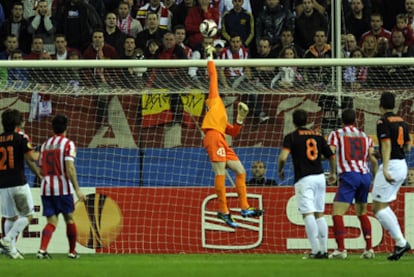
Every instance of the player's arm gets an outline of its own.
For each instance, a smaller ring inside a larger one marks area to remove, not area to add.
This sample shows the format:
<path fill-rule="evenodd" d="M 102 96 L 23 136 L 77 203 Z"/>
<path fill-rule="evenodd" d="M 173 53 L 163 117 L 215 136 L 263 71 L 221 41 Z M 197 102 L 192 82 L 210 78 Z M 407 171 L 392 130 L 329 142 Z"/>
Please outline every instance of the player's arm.
<path fill-rule="evenodd" d="M 84 201 L 85 200 L 85 196 L 81 190 L 78 182 L 76 169 L 73 160 L 65 160 L 66 172 L 67 175 L 73 186 L 77 196 L 80 201 Z"/>
<path fill-rule="evenodd" d="M 40 168 L 35 164 L 37 163 L 30 158 L 28 159 L 25 158 L 26 163 L 31 171 L 40 179 L 44 178 L 43 177 L 41 173 L 41 172 Z"/>
<path fill-rule="evenodd" d="M 285 176 L 284 175 L 284 167 L 286 163 L 288 157 L 290 153 L 290 149 L 286 148 L 283 148 L 281 151 L 281 152 L 278 159 L 278 175 L 280 180 L 283 180 Z"/>
<path fill-rule="evenodd" d="M 226 128 L 225 133 L 233 137 L 233 138 L 237 136 L 240 132 L 242 125 L 238 123 L 237 123 L 233 125 L 229 123 L 228 122 Z"/>
<path fill-rule="evenodd" d="M 213 60 L 214 48 L 213 46 L 208 46 L 206 50 L 208 54 L 208 65 L 207 67 L 210 80 L 209 89 L 209 94 L 208 98 L 212 98 L 219 97 L 218 86 L 218 81 L 217 70 L 215 64 Z"/>
<path fill-rule="evenodd" d="M 337 176 L 336 177 L 337 171 L 337 167 L 336 156 L 337 155 L 333 154 L 328 159 L 330 167 L 330 173 L 328 177 L 328 184 L 334 184 L 336 182 Z"/>
<path fill-rule="evenodd" d="M 395 181 L 391 176 L 388 171 L 388 167 L 390 159 L 391 151 L 391 140 L 388 138 L 386 138 L 381 140 L 381 155 L 383 167 L 383 173 L 386 180 L 390 183 L 394 182 Z"/>
<path fill-rule="evenodd" d="M 376 157 L 376 152 L 374 148 L 375 147 L 370 147 L 368 151 L 368 156 L 371 166 L 372 175 L 375 176 L 378 169 L 378 161 Z"/>

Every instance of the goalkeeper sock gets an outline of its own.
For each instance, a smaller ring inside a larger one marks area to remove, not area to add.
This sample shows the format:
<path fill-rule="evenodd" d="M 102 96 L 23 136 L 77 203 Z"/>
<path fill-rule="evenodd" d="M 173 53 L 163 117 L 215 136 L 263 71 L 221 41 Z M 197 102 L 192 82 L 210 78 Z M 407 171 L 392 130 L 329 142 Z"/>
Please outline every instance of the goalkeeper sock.
<path fill-rule="evenodd" d="M 372 248 L 372 241 L 371 228 L 371 224 L 367 214 L 363 215 L 358 216 L 361 226 L 362 232 L 364 236 L 364 239 L 366 243 L 366 248 L 364 249 L 368 250 Z"/>
<path fill-rule="evenodd" d="M 41 240 L 40 249 L 46 251 L 47 248 L 54 231 L 55 231 L 56 227 L 53 225 L 49 223 L 47 223 L 42 232 L 42 236 Z"/>
<path fill-rule="evenodd" d="M 215 188 L 218 199 L 219 209 L 220 212 L 224 214 L 228 214 L 229 212 L 227 205 L 226 193 L 225 182 L 225 175 L 216 175 L 215 178 Z"/>
<path fill-rule="evenodd" d="M 343 217 L 342 215 L 335 215 L 331 218 L 333 218 L 333 226 L 334 236 L 337 243 L 338 250 L 341 251 L 345 250 L 344 241 L 345 237 L 345 233 L 346 231 L 344 226 Z"/>
<path fill-rule="evenodd" d="M 75 253 L 76 240 L 77 234 L 76 224 L 74 223 L 68 223 L 66 226 L 66 232 L 69 244 L 69 253 Z"/>
<path fill-rule="evenodd" d="M 242 210 L 249 208 L 249 205 L 247 199 L 246 179 L 246 173 L 236 174 L 236 190 L 238 195 L 239 201 L 239 205 Z"/>

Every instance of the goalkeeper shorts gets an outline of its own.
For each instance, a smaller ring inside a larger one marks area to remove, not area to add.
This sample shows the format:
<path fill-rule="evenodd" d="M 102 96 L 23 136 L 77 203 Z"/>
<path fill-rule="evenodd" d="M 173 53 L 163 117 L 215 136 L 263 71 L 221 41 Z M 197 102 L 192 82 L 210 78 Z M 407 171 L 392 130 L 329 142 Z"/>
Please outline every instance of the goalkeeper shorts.
<path fill-rule="evenodd" d="M 228 160 L 232 160 L 237 161 L 239 159 L 235 152 L 228 145 L 224 135 L 213 129 L 209 129 L 205 134 L 203 142 L 204 147 L 209 156 L 211 162 L 227 162 Z"/>

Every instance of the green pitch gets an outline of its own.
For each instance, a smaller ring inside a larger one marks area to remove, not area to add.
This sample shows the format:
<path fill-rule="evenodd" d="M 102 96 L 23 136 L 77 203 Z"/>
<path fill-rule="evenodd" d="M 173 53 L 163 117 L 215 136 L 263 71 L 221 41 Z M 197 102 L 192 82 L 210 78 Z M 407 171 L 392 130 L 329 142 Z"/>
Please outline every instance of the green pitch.
<path fill-rule="evenodd" d="M 409 276 L 413 266 L 414 256 L 408 254 L 397 262 L 386 261 L 386 254 L 379 255 L 373 260 L 361 260 L 358 255 L 351 255 L 345 260 L 303 260 L 301 255 L 237 254 L 212 254 L 148 255 L 107 255 L 103 254 L 95 255 L 83 255 L 77 260 L 70 260 L 64 255 L 53 255 L 53 260 L 37 260 L 34 254 L 26 254 L 24 260 L 10 260 L 4 256 L 0 257 L 0 272 L 2 276 L 74 276 L 78 277 L 105 276 L 117 277 L 142 276 L 162 276 L 171 277 L 176 276 L 217 277 L 221 276 L 228 277 L 235 277 L 244 276 L 248 277 L 267 276 L 330 276 L 334 277 L 341 276 L 361 276 L 365 277 L 374 276 Z"/>

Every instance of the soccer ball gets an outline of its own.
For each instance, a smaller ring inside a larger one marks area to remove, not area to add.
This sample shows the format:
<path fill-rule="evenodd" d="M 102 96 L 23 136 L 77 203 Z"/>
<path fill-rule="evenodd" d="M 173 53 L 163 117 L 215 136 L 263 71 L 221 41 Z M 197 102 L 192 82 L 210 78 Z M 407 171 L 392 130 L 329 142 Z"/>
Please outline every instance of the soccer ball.
<path fill-rule="evenodd" d="M 207 19 L 203 20 L 199 27 L 199 29 L 201 33 L 204 37 L 213 37 L 217 34 L 218 28 L 218 27 L 215 21 L 210 19 Z"/>

